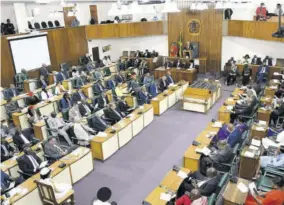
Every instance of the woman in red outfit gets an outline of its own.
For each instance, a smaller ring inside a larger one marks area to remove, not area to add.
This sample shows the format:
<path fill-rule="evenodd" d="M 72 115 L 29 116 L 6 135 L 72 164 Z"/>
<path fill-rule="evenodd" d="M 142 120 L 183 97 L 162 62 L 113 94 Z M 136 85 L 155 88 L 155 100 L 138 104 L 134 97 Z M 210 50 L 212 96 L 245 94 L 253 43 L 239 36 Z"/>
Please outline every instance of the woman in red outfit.
<path fill-rule="evenodd" d="M 266 193 L 262 196 L 256 196 L 253 194 L 252 194 L 247 197 L 245 205 L 283 205 L 284 203 L 284 177 L 277 177 L 273 179 L 274 186 L 274 190 L 272 190 Z"/>

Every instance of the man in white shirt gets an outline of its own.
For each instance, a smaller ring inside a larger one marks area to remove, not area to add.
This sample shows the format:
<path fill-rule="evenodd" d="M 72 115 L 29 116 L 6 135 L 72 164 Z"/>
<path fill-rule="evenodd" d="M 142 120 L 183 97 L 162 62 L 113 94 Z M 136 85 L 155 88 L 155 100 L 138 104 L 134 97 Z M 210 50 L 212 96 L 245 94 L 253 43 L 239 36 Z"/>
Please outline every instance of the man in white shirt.
<path fill-rule="evenodd" d="M 71 141 L 69 136 L 66 131 L 72 127 L 73 127 L 73 123 L 65 123 L 62 118 L 57 118 L 55 112 L 52 112 L 51 115 L 52 116 L 48 118 L 47 122 L 49 126 L 52 130 L 52 132 L 51 132 L 53 136 L 57 136 L 58 134 L 63 136 L 70 146 L 74 145 L 73 144 L 72 141 Z"/>
<path fill-rule="evenodd" d="M 40 182 L 48 185 L 52 186 L 52 188 L 54 192 L 55 198 L 58 199 L 63 198 L 68 192 L 73 190 L 71 184 L 58 183 L 54 181 L 55 180 L 51 178 L 51 169 L 46 167 L 47 168 L 43 168 L 40 172 L 40 178 L 41 176 Z"/>
<path fill-rule="evenodd" d="M 109 65 L 109 63 L 107 57 L 108 56 L 104 56 L 103 60 L 102 61 L 105 66 L 108 65 Z"/>
<path fill-rule="evenodd" d="M 82 118 L 82 117 L 80 113 L 78 103 L 76 103 L 78 102 L 74 103 L 73 107 L 69 110 L 69 121 L 74 122 L 75 118 L 77 117 Z"/>
<path fill-rule="evenodd" d="M 96 133 L 96 131 L 91 128 L 83 123 L 82 123 L 80 118 L 76 117 L 75 119 L 74 128 L 74 132 L 76 136 L 76 137 L 79 141 L 78 144 L 83 145 L 89 145 L 89 141 L 93 138 Z"/>

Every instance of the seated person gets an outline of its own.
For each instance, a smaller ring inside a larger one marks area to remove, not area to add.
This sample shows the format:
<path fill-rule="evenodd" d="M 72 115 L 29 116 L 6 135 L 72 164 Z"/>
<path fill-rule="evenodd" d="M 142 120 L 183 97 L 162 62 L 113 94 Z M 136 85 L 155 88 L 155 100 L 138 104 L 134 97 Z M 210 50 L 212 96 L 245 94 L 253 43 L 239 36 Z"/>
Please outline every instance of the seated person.
<path fill-rule="evenodd" d="M 274 125 L 275 126 L 277 122 L 277 120 L 279 116 L 283 116 L 284 114 L 284 98 L 283 98 L 281 103 L 279 107 L 273 110 L 271 114 L 270 115 L 270 119 L 269 121 L 270 125 Z"/>
<path fill-rule="evenodd" d="M 207 199 L 207 197 L 203 196 L 202 197 L 199 189 L 192 189 L 190 193 L 188 192 L 184 192 L 186 193 L 175 201 L 175 205 L 206 205 L 208 204 Z"/>
<path fill-rule="evenodd" d="M 25 146 L 30 146 L 34 144 L 35 142 L 33 138 L 33 135 L 28 134 L 24 135 L 22 131 L 18 128 L 18 130 L 17 128 L 13 137 L 14 144 L 15 143 L 18 147 L 21 152 Z"/>
<path fill-rule="evenodd" d="M 6 112 L 9 118 L 11 119 L 12 117 L 12 113 L 21 112 L 21 109 L 18 105 L 17 101 L 12 101 L 11 97 L 10 99 L 7 99 L 7 102 L 5 106 Z"/>
<path fill-rule="evenodd" d="M 108 56 L 104 56 L 103 60 L 102 61 L 103 65 L 105 66 L 109 65 L 109 63 L 107 57 Z"/>
<path fill-rule="evenodd" d="M 73 105 L 73 103 L 69 95 L 70 94 L 66 92 L 66 93 L 63 94 L 63 97 L 60 101 L 63 111 L 65 109 L 68 109 L 72 107 Z"/>
<path fill-rule="evenodd" d="M 147 58 L 151 58 L 151 54 L 148 49 L 146 49 L 144 55 L 143 53 L 143 57 Z"/>
<path fill-rule="evenodd" d="M 78 142 L 79 145 L 89 145 L 89 141 L 93 138 L 96 133 L 96 131 L 88 126 L 81 122 L 81 118 L 76 117 L 75 119 L 74 128 L 74 133 L 76 137 L 79 141 Z"/>
<path fill-rule="evenodd" d="M 64 72 L 64 69 L 61 69 L 56 75 L 56 80 L 58 82 L 56 83 L 61 82 L 68 78 L 67 73 Z"/>
<path fill-rule="evenodd" d="M 65 147 L 63 148 L 57 141 L 55 137 L 50 137 L 46 143 L 44 145 L 44 153 L 49 157 L 55 161 L 61 158 L 69 153 L 70 153 L 78 147 L 75 145 L 72 146 L 67 148 Z"/>
<path fill-rule="evenodd" d="M 150 96 L 145 87 L 142 87 L 140 91 L 138 91 L 138 93 L 139 105 L 148 104 L 150 104 Z"/>
<path fill-rule="evenodd" d="M 93 102 L 93 107 L 96 109 L 102 109 L 106 107 L 107 106 L 109 102 L 108 98 L 107 98 L 105 93 L 102 93 L 99 97 L 95 98 Z"/>
<path fill-rule="evenodd" d="M 110 103 L 107 108 L 106 108 L 103 110 L 104 112 L 105 119 L 106 118 L 113 122 L 114 123 L 115 123 L 121 120 L 122 118 L 121 114 L 116 110 L 116 105 L 114 103 Z"/>
<path fill-rule="evenodd" d="M 163 76 L 160 80 L 159 89 L 160 87 L 161 92 L 162 92 L 167 89 L 168 89 L 168 85 L 170 84 L 168 84 L 166 76 Z"/>
<path fill-rule="evenodd" d="M 71 146 L 73 145 L 72 141 L 71 141 L 69 136 L 66 131 L 73 127 L 73 123 L 65 123 L 62 118 L 56 117 L 56 113 L 54 112 L 52 112 L 50 117 L 49 117 L 47 121 L 48 125 L 52 131 L 51 130 L 52 136 L 56 137 L 58 134 L 63 136 L 69 145 Z"/>
<path fill-rule="evenodd" d="M 138 68 L 140 64 L 141 60 L 140 61 L 139 57 L 135 57 L 137 58 L 134 60 L 133 66 L 136 68 Z"/>
<path fill-rule="evenodd" d="M 244 131 L 248 129 L 248 127 L 245 122 L 241 122 L 236 124 L 234 129 L 229 135 L 227 139 L 228 143 L 232 149 L 237 143 L 239 143 L 241 141 L 242 135 L 244 132 Z"/>
<path fill-rule="evenodd" d="M 11 158 L 12 157 L 13 157 L 15 149 L 14 151 L 14 149 L 6 140 L 6 139 L 1 137 L 1 162 L 3 162 Z"/>
<path fill-rule="evenodd" d="M 137 81 L 137 74 L 134 72 L 132 72 L 130 77 L 131 79 L 128 84 L 128 92 L 131 92 L 139 90 L 137 89 L 140 88 L 139 83 Z"/>
<path fill-rule="evenodd" d="M 258 195 L 255 193 L 250 193 L 247 197 L 245 204 L 246 205 L 283 205 L 284 201 L 284 177 L 282 176 L 278 177 L 276 177 L 272 178 L 273 183 L 274 185 L 272 190 L 267 192 L 263 194 L 259 193 Z"/>
<path fill-rule="evenodd" d="M 86 65 L 90 62 L 92 62 L 90 55 L 87 53 L 83 56 L 82 56 L 81 60 L 82 64 Z"/>
<path fill-rule="evenodd" d="M 94 115 L 91 120 L 91 126 L 94 130 L 103 132 L 104 131 L 109 127 L 109 126 L 105 120 L 98 116 Z"/>
<path fill-rule="evenodd" d="M 9 137 L 10 135 L 8 126 L 2 123 L 1 122 L 0 133 L 0 137 L 3 138 Z"/>
<path fill-rule="evenodd" d="M 284 93 L 284 84 L 280 84 L 279 89 L 275 92 L 275 96 L 278 98 L 281 98 Z"/>
<path fill-rule="evenodd" d="M 78 103 L 74 103 L 74 105 L 70 108 L 68 113 L 69 115 L 69 120 L 70 122 L 74 122 L 74 121 L 76 117 L 82 118 L 81 114 L 79 110 L 79 106 Z"/>
<path fill-rule="evenodd" d="M 269 71 L 269 67 L 265 65 L 267 64 L 263 63 L 262 65 L 258 67 L 256 75 L 257 81 L 257 83 L 264 83 L 266 82 Z"/>
<path fill-rule="evenodd" d="M 88 103 L 86 99 L 85 99 L 81 101 L 78 101 L 78 103 L 80 115 L 84 117 L 85 116 L 90 116 L 88 115 L 92 114 L 93 110 L 93 107 Z"/>
<path fill-rule="evenodd" d="M 147 74 L 146 72 L 144 79 L 143 78 L 143 83 L 144 85 L 148 85 L 149 86 L 153 81 L 153 77 L 151 77 L 149 71 Z"/>
<path fill-rule="evenodd" d="M 77 90 L 78 91 L 74 93 L 72 97 L 72 101 L 75 102 L 81 101 L 87 99 L 88 98 L 84 93 L 81 88 Z"/>
<path fill-rule="evenodd" d="M 125 82 L 125 79 L 124 79 L 122 71 L 120 71 L 115 75 L 114 79 L 115 77 L 115 81 L 117 84 Z"/>
<path fill-rule="evenodd" d="M 200 173 L 204 174 L 205 176 L 207 168 L 212 166 L 215 163 L 227 163 L 230 158 L 232 154 L 232 149 L 229 144 L 228 144 L 226 139 L 224 140 L 219 140 L 217 144 L 217 149 L 213 147 L 211 149 L 211 154 L 210 152 L 209 156 L 204 156 L 201 158 L 200 165 Z"/>
<path fill-rule="evenodd" d="M 133 111 L 133 108 L 130 108 L 128 104 L 127 103 L 124 98 L 120 99 L 119 98 L 117 105 L 117 109 L 119 112 L 123 112 L 126 116 L 127 115 L 132 111 Z"/>
<path fill-rule="evenodd" d="M 107 88 L 113 90 L 111 89 L 115 89 L 116 85 L 115 81 L 111 79 L 107 81 Z"/>
<path fill-rule="evenodd" d="M 65 92 L 66 92 L 65 88 L 63 87 L 62 83 L 58 82 L 56 84 L 55 91 L 55 95 L 59 95 L 64 93 Z"/>
<path fill-rule="evenodd" d="M 72 72 L 71 73 L 72 77 L 80 77 L 80 74 L 76 67 L 77 66 L 72 66 Z"/>
<path fill-rule="evenodd" d="M 164 66 L 166 69 L 172 68 L 173 66 L 172 62 L 169 62 L 171 61 L 167 58 L 165 63 Z"/>
<path fill-rule="evenodd" d="M 1 170 L 1 195 L 5 194 L 6 192 L 11 190 L 15 187 L 22 183 L 23 181 L 24 180 L 20 177 L 16 178 L 16 179 L 11 177 Z"/>
<path fill-rule="evenodd" d="M 260 162 L 259 164 L 260 168 L 266 168 L 267 166 L 280 167 L 284 166 L 284 146 L 280 146 L 275 153 L 275 156 L 260 156 Z"/>
<path fill-rule="evenodd" d="M 216 142 L 215 143 L 222 140 L 226 140 L 231 133 L 232 133 L 235 128 L 233 124 L 231 123 L 227 124 L 225 124 L 221 127 L 216 135 L 212 140 L 212 142 Z"/>
<path fill-rule="evenodd" d="M 231 112 L 230 117 L 230 121 L 232 124 L 236 120 L 239 115 L 250 115 L 253 109 L 254 105 L 254 103 L 252 98 L 248 98 L 245 103 L 241 104 L 243 105 L 236 104 Z"/>
<path fill-rule="evenodd" d="M 6 95 L 7 93 L 7 98 L 11 98 L 15 97 L 20 94 L 18 90 L 16 89 L 14 84 L 10 84 L 10 88 L 8 90 L 7 88 Z"/>
<path fill-rule="evenodd" d="M 265 21 L 267 18 L 267 10 L 264 3 L 262 3 L 261 2 L 260 7 L 259 6 L 256 10 L 256 20 L 259 21 Z"/>
<path fill-rule="evenodd" d="M 37 113 L 36 109 L 34 109 L 34 106 L 29 106 L 27 113 L 28 120 L 30 124 L 33 124 L 39 122 L 41 119 L 40 115 Z"/>
<path fill-rule="evenodd" d="M 94 83 L 93 90 L 95 95 L 103 93 L 106 89 L 105 88 L 102 84 L 102 82 L 103 81 L 99 80 L 98 81 L 95 85 Z"/>
<path fill-rule="evenodd" d="M 166 78 L 167 84 L 169 85 L 174 84 L 174 81 L 171 75 L 171 71 L 167 71 Z"/>
<path fill-rule="evenodd" d="M 35 105 L 40 102 L 42 101 L 34 94 L 34 93 L 30 91 L 29 93 L 28 91 L 28 97 L 26 99 L 26 104 L 27 106 L 31 105 Z"/>
<path fill-rule="evenodd" d="M 47 87 L 48 86 L 48 82 L 46 81 L 44 76 L 42 75 L 40 76 L 39 85 L 40 87 L 44 87 L 42 86 Z"/>
<path fill-rule="evenodd" d="M 48 185 L 52 186 L 54 193 L 56 199 L 62 199 L 71 189 L 72 191 L 72 186 L 71 184 L 59 183 L 58 183 L 52 178 L 51 177 L 52 170 L 50 168 L 46 167 L 40 171 L 40 182 Z M 72 202 L 71 203 L 72 205 Z"/>
<path fill-rule="evenodd" d="M 230 68 L 229 73 L 227 77 L 227 83 L 228 87 L 229 85 L 233 85 L 236 81 L 237 71 L 237 66 L 234 64 L 232 64 Z"/>
<path fill-rule="evenodd" d="M 153 98 L 158 95 L 158 89 L 155 82 L 152 82 L 148 87 L 148 91 L 151 98 Z"/>
<path fill-rule="evenodd" d="M 23 151 L 24 151 L 24 155 L 18 158 L 18 165 L 20 170 L 27 174 L 32 176 L 33 175 L 40 171 L 40 165 L 42 162 L 42 161 L 30 147 L 26 146 Z"/>
<path fill-rule="evenodd" d="M 41 95 L 41 99 L 45 101 L 45 100 L 49 100 L 49 98 L 50 98 L 54 95 L 49 91 L 47 91 L 45 86 L 42 87 Z"/>
<path fill-rule="evenodd" d="M 211 167 L 207 169 L 206 173 L 206 177 L 201 174 L 200 172 L 196 171 L 192 173 L 186 178 L 184 180 L 179 188 L 178 192 L 177 197 L 184 195 L 185 191 L 190 192 L 191 192 L 192 189 L 199 189 L 202 196 L 209 196 L 216 191 L 220 178 L 217 173 L 217 171 L 215 168 Z"/>

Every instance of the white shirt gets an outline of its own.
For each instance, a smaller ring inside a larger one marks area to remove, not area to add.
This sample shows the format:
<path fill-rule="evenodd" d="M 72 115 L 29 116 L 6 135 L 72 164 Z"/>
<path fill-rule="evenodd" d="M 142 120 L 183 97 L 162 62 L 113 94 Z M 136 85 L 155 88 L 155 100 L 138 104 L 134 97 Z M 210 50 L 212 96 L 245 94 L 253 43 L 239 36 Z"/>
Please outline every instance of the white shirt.
<path fill-rule="evenodd" d="M 59 95 L 63 92 L 61 90 L 65 91 L 65 88 L 61 85 L 60 84 L 60 89 L 57 85 L 55 88 L 55 95 Z"/>
<path fill-rule="evenodd" d="M 107 60 L 104 59 L 103 62 L 104 65 L 108 65 L 109 64 Z"/>
<path fill-rule="evenodd" d="M 48 96 L 47 95 L 43 90 L 41 93 L 41 97 L 43 100 L 47 100 L 51 97 L 54 96 L 48 91 L 47 90 Z"/>
<path fill-rule="evenodd" d="M 103 202 L 99 200 L 97 200 L 93 202 L 93 205 L 112 205 L 108 202 Z"/>
<path fill-rule="evenodd" d="M 107 59 L 108 64 L 111 64 L 112 63 L 110 59 Z"/>
<path fill-rule="evenodd" d="M 87 132 L 88 131 L 95 131 L 91 129 L 91 128 L 80 123 L 74 123 L 74 132 L 77 138 L 81 140 L 85 140 L 88 141 L 94 137 Z"/>
<path fill-rule="evenodd" d="M 79 77 L 80 76 L 78 71 L 74 72 L 76 73 L 72 72 L 72 77 Z"/>
<path fill-rule="evenodd" d="M 43 183 L 48 184 L 46 185 L 51 185 L 54 191 L 55 197 L 58 199 L 64 197 L 68 191 L 70 191 L 72 189 L 72 185 L 68 184 L 60 183 L 56 183 L 53 179 L 49 178 L 45 179 L 40 179 L 40 182 Z"/>
<path fill-rule="evenodd" d="M 36 160 L 33 156 L 29 155 L 27 155 L 27 156 L 32 163 L 34 168 L 34 172 L 36 172 L 36 171 L 39 166 L 38 162 Z"/>
<path fill-rule="evenodd" d="M 284 131 L 283 131 L 279 133 L 276 138 L 276 141 L 282 144 L 284 144 Z"/>
<path fill-rule="evenodd" d="M 31 142 L 28 140 L 27 139 L 22 133 L 20 136 L 24 142 L 24 144 L 29 144 Z"/>

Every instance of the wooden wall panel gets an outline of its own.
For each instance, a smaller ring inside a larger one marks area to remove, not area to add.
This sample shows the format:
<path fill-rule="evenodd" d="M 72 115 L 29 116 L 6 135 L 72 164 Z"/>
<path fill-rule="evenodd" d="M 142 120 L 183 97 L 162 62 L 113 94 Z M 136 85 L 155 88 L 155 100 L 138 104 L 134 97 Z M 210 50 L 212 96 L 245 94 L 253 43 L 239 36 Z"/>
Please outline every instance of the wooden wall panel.
<path fill-rule="evenodd" d="M 126 23 L 116 24 L 94 25 L 90 25 L 86 26 L 86 33 L 87 39 L 108 38 L 132 37 L 140 36 L 159 35 L 163 35 L 164 31 L 163 30 L 163 22 L 161 21 L 158 21 L 154 22 L 144 22 Z"/>
<path fill-rule="evenodd" d="M 275 41 L 284 42 L 284 38 L 276 38 L 272 37 L 272 33 L 275 33 L 278 29 L 278 23 L 272 22 L 251 21 L 242 21 L 230 20 L 228 23 L 228 35 L 230 36 L 234 36 L 248 38 L 258 39 L 262 40 Z"/>
<path fill-rule="evenodd" d="M 10 53 L 9 43 L 6 37 L 1 37 L 1 67 L 0 71 L 1 77 L 1 87 L 5 86 L 9 86 L 9 84 L 13 83 L 13 77 L 15 74 L 12 58 L 11 51 Z"/>
<path fill-rule="evenodd" d="M 211 70 L 220 71 L 221 67 L 221 58 L 222 36 L 222 29 L 223 15 L 222 11 L 213 9 L 209 9 L 201 12 L 194 12 L 190 11 L 177 13 L 168 14 L 168 38 L 169 50 L 172 43 L 177 42 L 179 38 L 180 31 L 182 31 L 184 44 L 188 41 L 195 42 L 199 42 L 199 57 L 203 57 L 207 58 L 207 72 Z M 188 23 L 190 19 L 197 19 L 201 21 L 201 31 L 199 35 L 195 36 L 189 34 L 188 29 Z"/>

